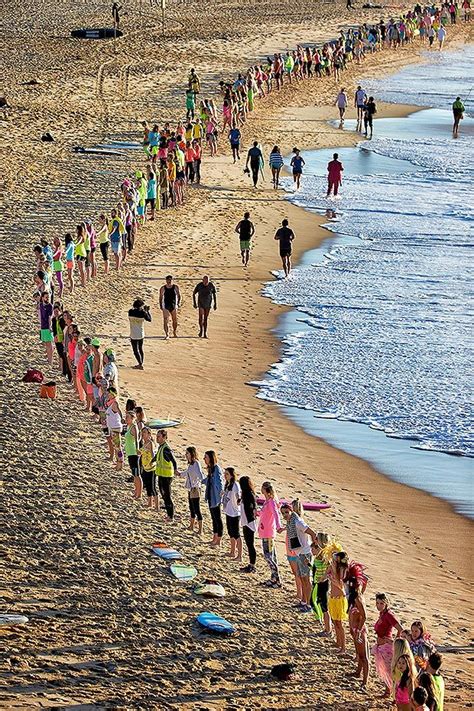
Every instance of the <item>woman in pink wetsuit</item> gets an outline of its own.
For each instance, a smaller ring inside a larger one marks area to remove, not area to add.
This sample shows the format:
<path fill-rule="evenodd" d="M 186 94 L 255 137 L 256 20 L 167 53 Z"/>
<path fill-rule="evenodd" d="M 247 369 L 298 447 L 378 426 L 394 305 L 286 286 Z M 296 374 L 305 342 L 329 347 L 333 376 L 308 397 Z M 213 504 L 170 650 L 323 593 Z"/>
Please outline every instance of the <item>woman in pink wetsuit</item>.
<path fill-rule="evenodd" d="M 344 169 L 343 165 L 338 159 L 338 153 L 333 153 L 333 160 L 329 162 L 327 167 L 328 173 L 328 185 L 327 196 L 328 198 L 333 190 L 334 196 L 337 196 L 339 187 L 342 182 L 342 173 Z"/>

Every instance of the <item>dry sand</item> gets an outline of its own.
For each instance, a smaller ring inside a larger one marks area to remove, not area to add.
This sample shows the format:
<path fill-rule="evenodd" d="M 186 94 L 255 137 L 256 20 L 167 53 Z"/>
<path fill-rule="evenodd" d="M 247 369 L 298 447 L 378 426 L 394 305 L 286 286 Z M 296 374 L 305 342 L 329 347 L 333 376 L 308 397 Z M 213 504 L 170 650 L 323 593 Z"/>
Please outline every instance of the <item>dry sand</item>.
<path fill-rule="evenodd" d="M 66 28 L 100 22 L 98 6 L 55 3 L 28 17 L 29 4 L 6 3 L 11 11 L 3 41 L 7 50 L 5 93 L 12 107 L 3 124 L 7 211 L 1 239 L 10 257 L 3 265 L 7 287 L 4 298 L 2 436 L 9 457 L 5 467 L 5 555 L 2 569 L 3 609 L 31 616 L 28 626 L 2 631 L 1 708 L 356 709 L 388 708 L 376 696 L 382 690 L 375 678 L 367 695 L 346 674 L 354 662 L 337 659 L 331 642 L 316 637 L 313 621 L 292 611 L 293 584 L 281 550 L 284 590 L 263 592 L 254 579 L 238 575 L 238 566 L 186 533 L 186 500 L 180 482 L 174 482 L 179 515 L 173 527 L 131 500 L 130 486 L 108 464 L 99 434 L 63 383 L 57 403 L 38 401 L 36 387 L 17 383 L 27 366 L 38 365 L 48 374 L 37 339 L 28 279 L 32 271 L 31 245 L 42 235 L 62 234 L 78 220 L 113 204 L 121 176 L 143 159 L 82 158 L 70 154 L 71 146 L 106 138 L 137 137 L 137 121 L 145 117 L 175 118 L 181 97 L 173 87 L 185 84 L 188 66 L 195 64 L 208 89 L 261 54 L 334 34 L 348 19 L 342 4 L 322 4 L 315 11 L 283 2 L 264 5 L 220 3 L 202 14 L 198 4 L 171 5 L 169 35 L 162 43 L 149 15 L 144 39 L 138 32 L 116 46 L 75 42 L 64 38 Z M 472 694 L 472 666 L 469 662 L 471 560 L 469 554 L 471 524 L 438 499 L 389 481 L 365 463 L 305 434 L 283 416 L 277 406 L 258 400 L 248 382 L 259 378 L 278 357 L 278 341 L 270 330 L 282 310 L 259 294 L 279 260 L 272 236 L 281 218 L 287 215 L 296 232 L 295 257 L 325 238 L 319 219 L 284 202 L 268 187 L 256 193 L 222 146 L 218 157 L 203 164 L 203 187 L 190 191 L 187 206 L 159 216 L 159 220 L 140 232 L 137 250 L 125 269 L 65 299 L 85 332 L 97 334 L 118 351 L 122 394 L 131 393 L 152 416 L 185 415 L 185 423 L 169 436 L 182 465 L 185 445 L 216 449 L 224 465 L 232 464 L 255 480 L 272 479 L 281 495 L 331 501 L 331 512 L 307 515 L 308 525 L 340 536 L 352 557 L 366 562 L 371 580 L 367 598 L 370 625 L 374 622 L 373 595 L 379 588 L 388 591 L 403 625 L 420 616 L 445 654 L 448 709 L 467 708 Z M 259 137 L 266 150 L 276 141 L 287 153 L 295 143 L 303 147 L 342 145 L 358 138 L 336 131 L 327 125 L 336 86 L 323 80 L 289 89 L 260 103 L 244 131 L 244 145 Z M 148 548 L 157 537 L 171 540 L 200 571 L 200 577 L 218 577 L 227 586 L 228 598 L 210 605 L 193 597 L 187 585 L 177 584 Z M 147 329 L 145 372 L 132 371 L 126 311 L 138 293 L 152 303 L 153 324 Z M 178 339 L 164 342 L 156 297 L 165 274 L 172 271 L 185 295 Z M 219 311 L 211 314 L 209 342 L 198 339 L 190 289 L 207 272 L 218 286 Z M 363 68 L 347 71 L 343 82 L 350 87 L 362 72 L 392 71 L 418 57 L 416 51 L 404 50 L 371 57 Z M 196 629 L 195 614 L 210 608 L 236 623 L 238 635 L 226 640 L 210 638 Z M 258 228 L 250 268 L 242 270 L 233 227 L 247 208 Z M 284 685 L 269 681 L 267 673 L 273 662 L 297 659 L 295 680 Z M 37 137 L 49 129 L 59 141 L 43 146 Z M 18 85 L 34 76 L 44 83 L 31 88 Z M 379 106 L 381 116 L 406 108 Z M 258 581 L 266 575 L 264 563 L 259 559 Z M 139 19 L 131 14 L 125 21 L 136 28 Z"/>

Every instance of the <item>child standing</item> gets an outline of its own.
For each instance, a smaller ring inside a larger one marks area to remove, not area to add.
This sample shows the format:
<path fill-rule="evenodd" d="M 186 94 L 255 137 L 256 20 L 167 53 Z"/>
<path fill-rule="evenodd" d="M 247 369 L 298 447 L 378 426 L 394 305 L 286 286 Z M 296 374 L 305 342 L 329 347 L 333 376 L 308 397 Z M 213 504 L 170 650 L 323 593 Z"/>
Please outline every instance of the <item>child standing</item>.
<path fill-rule="evenodd" d="M 196 520 L 198 525 L 197 534 L 202 535 L 203 519 L 200 507 L 200 501 L 202 484 L 206 477 L 203 473 L 198 457 L 197 452 L 195 447 L 191 446 L 186 448 L 185 454 L 188 465 L 187 470 L 181 474 L 186 477 L 185 486 L 188 493 L 188 502 L 190 513 L 189 531 L 194 531 Z"/>
<path fill-rule="evenodd" d="M 402 655 L 397 662 L 397 668 L 401 675 L 400 680 L 396 683 L 395 690 L 395 700 L 397 708 L 397 711 L 412 711 L 411 700 L 414 689 L 416 677 L 416 668 L 413 661 L 413 658 L 408 655 Z"/>
<path fill-rule="evenodd" d="M 258 529 L 262 544 L 262 549 L 264 557 L 270 569 L 271 579 L 265 582 L 264 585 L 271 588 L 282 588 L 280 577 L 277 554 L 275 544 L 276 533 L 284 530 L 282 524 L 276 500 L 274 488 L 270 482 L 263 482 L 261 491 L 265 499 L 263 506 L 258 513 L 260 520 Z"/>
<path fill-rule="evenodd" d="M 148 508 L 154 508 L 158 511 L 159 507 L 156 483 L 156 452 L 153 441 L 151 430 L 145 426 L 141 431 L 142 443 L 138 453 L 140 457 L 142 475 L 143 483 L 145 487 L 148 499 Z"/>
<path fill-rule="evenodd" d="M 242 495 L 239 483 L 236 480 L 236 475 L 234 467 L 227 467 L 224 471 L 225 484 L 222 499 L 223 510 L 226 516 L 227 531 L 230 539 L 230 547 L 229 558 L 242 562 L 242 540 L 240 534 L 240 504 Z"/>
<path fill-rule="evenodd" d="M 341 551 L 334 554 L 328 570 L 328 576 L 330 583 L 330 595 L 328 605 L 328 610 L 335 629 L 336 639 L 336 644 L 339 649 L 339 653 L 345 653 L 345 635 L 344 628 L 342 623 L 348 619 L 347 608 L 347 601 L 344 588 L 344 579 L 348 566 L 348 558 L 346 553 Z"/>
<path fill-rule="evenodd" d="M 327 637 L 331 636 L 331 621 L 328 610 L 329 580 L 327 576 L 328 564 L 323 557 L 323 548 L 328 544 L 329 540 L 328 534 L 318 531 L 317 542 L 312 544 L 312 552 L 313 556 L 312 569 L 312 582 L 313 586 L 311 598 L 311 603 L 314 613 L 320 624 L 324 624 L 324 630 L 322 634 Z"/>

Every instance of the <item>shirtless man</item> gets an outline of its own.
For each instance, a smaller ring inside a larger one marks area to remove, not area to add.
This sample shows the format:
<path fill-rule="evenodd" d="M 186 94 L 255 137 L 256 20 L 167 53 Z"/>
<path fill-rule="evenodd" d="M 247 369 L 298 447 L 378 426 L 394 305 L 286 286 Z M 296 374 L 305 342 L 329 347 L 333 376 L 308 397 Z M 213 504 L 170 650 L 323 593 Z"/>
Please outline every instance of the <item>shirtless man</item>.
<path fill-rule="evenodd" d="M 169 274 L 165 279 L 165 284 L 161 287 L 159 297 L 160 308 L 161 308 L 163 315 L 163 322 L 165 337 L 167 340 L 169 337 L 169 320 L 171 316 L 173 330 L 173 336 L 177 338 L 177 309 L 179 308 L 181 301 L 181 297 L 179 287 L 175 284 L 173 284 L 173 277 Z"/>
<path fill-rule="evenodd" d="M 240 248 L 242 263 L 245 267 L 248 265 L 250 253 L 251 240 L 255 232 L 254 224 L 250 220 L 250 213 L 246 211 L 242 220 L 236 225 L 235 232 L 239 234 L 240 242 Z"/>
<path fill-rule="evenodd" d="M 288 220 L 284 219 L 282 222 L 282 226 L 276 232 L 274 237 L 279 243 L 279 250 L 285 277 L 289 276 L 291 269 L 291 265 L 292 243 L 295 238 L 295 235 L 292 229 L 288 227 Z"/>
<path fill-rule="evenodd" d="M 207 338 L 208 317 L 212 306 L 212 304 L 215 311 L 217 307 L 216 290 L 214 284 L 210 281 L 208 276 L 204 275 L 201 282 L 198 283 L 194 289 L 193 294 L 193 304 L 194 308 L 198 308 L 199 318 L 199 338 Z"/>

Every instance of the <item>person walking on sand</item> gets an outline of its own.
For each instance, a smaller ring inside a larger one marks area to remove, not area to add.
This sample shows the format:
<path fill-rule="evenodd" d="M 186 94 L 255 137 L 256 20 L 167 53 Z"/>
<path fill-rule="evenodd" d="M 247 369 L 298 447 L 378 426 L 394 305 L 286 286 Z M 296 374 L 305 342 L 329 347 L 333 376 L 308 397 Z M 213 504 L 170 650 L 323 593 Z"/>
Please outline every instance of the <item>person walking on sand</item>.
<path fill-rule="evenodd" d="M 295 155 L 291 158 L 290 166 L 292 167 L 293 179 L 297 190 L 299 190 L 300 186 L 301 177 L 305 160 L 301 157 L 299 149 L 294 148 Z"/>
<path fill-rule="evenodd" d="M 369 97 L 364 106 L 364 135 L 370 139 L 372 139 L 373 133 L 373 118 L 377 111 L 376 105 L 373 96 Z M 370 136 L 369 134 L 370 129 Z"/>
<path fill-rule="evenodd" d="M 288 548 L 293 556 L 296 556 L 296 575 L 299 579 L 301 595 L 301 603 L 298 610 L 303 613 L 310 613 L 312 609 L 310 602 L 312 589 L 311 585 L 310 576 L 312 558 L 310 538 L 316 546 L 317 542 L 317 535 L 292 508 L 290 504 L 286 503 L 282 505 L 280 510 L 286 523 L 288 542 Z"/>
<path fill-rule="evenodd" d="M 348 98 L 344 88 L 341 88 L 338 94 L 336 99 L 335 104 L 338 107 L 340 119 L 340 126 L 344 125 L 344 117 L 348 104 Z"/>
<path fill-rule="evenodd" d="M 138 364 L 132 368 L 143 370 L 144 357 L 143 344 L 145 334 L 144 331 L 144 321 L 151 322 L 152 318 L 150 312 L 150 308 L 142 299 L 138 298 L 133 302 L 133 306 L 128 312 L 130 328 L 130 339 L 133 352 Z"/>
<path fill-rule="evenodd" d="M 260 168 L 263 163 L 263 155 L 261 150 L 257 141 L 254 141 L 252 147 L 248 150 L 245 169 L 246 172 L 249 172 L 249 162 L 254 187 L 256 188 L 257 186 Z"/>
<path fill-rule="evenodd" d="M 223 525 L 221 513 L 221 504 L 224 481 L 222 470 L 218 464 L 216 453 L 212 450 L 205 451 L 204 460 L 207 469 L 207 473 L 205 489 L 205 500 L 208 504 L 212 522 L 213 537 L 210 543 L 211 547 L 219 547 L 223 533 Z"/>
<path fill-rule="evenodd" d="M 367 99 L 367 95 L 364 89 L 362 89 L 361 85 L 358 85 L 357 89 L 354 96 L 354 106 L 357 111 L 357 123 L 358 127 L 362 128 L 362 123 L 364 112 L 364 106 Z"/>
<path fill-rule="evenodd" d="M 202 533 L 203 523 L 203 519 L 200 507 L 200 503 L 202 484 L 206 478 L 202 470 L 198 457 L 196 449 L 193 445 L 186 448 L 185 456 L 188 465 L 186 471 L 181 473 L 185 478 L 185 486 L 188 496 L 188 503 L 190 514 L 189 530 L 194 532 L 196 521 L 198 526 L 196 533 L 200 536 Z"/>
<path fill-rule="evenodd" d="M 284 163 L 279 147 L 275 145 L 272 150 L 269 157 L 269 163 L 272 173 L 272 180 L 274 188 L 277 189 L 279 185 L 279 181 L 280 173 Z"/>
<path fill-rule="evenodd" d="M 438 49 L 440 50 L 438 51 L 442 51 L 444 44 L 445 39 L 447 35 L 447 31 L 444 26 L 440 26 L 438 30 L 437 35 L 439 45 Z"/>
<path fill-rule="evenodd" d="M 452 105 L 453 117 L 453 137 L 457 138 L 459 133 L 459 128 L 460 120 L 464 119 L 464 114 L 465 108 L 462 102 L 460 97 L 458 95 Z"/>
<path fill-rule="evenodd" d="M 175 284 L 173 284 L 173 278 L 170 274 L 165 277 L 165 284 L 160 288 L 159 298 L 160 308 L 163 314 L 163 323 L 165 338 L 169 339 L 169 321 L 171 317 L 173 329 L 173 335 L 176 339 L 178 326 L 177 319 L 177 309 L 179 308 L 181 301 L 181 297 L 179 287 Z"/>
<path fill-rule="evenodd" d="M 336 197 L 337 196 L 339 188 L 342 182 L 342 173 L 344 169 L 343 164 L 339 160 L 338 153 L 333 153 L 333 160 L 329 162 L 327 167 L 328 173 L 328 188 L 326 197 L 329 197 L 332 191 Z"/>
<path fill-rule="evenodd" d="M 160 428 L 157 432 L 156 438 L 158 446 L 156 456 L 156 468 L 155 470 L 158 482 L 158 488 L 164 503 L 167 515 L 167 521 L 172 522 L 174 518 L 174 505 L 171 494 L 171 486 L 173 476 L 178 474 L 177 464 L 169 444 L 166 430 Z"/>
<path fill-rule="evenodd" d="M 215 311 L 217 308 L 216 289 L 213 283 L 209 279 L 209 275 L 204 275 L 201 282 L 198 283 L 194 289 L 193 294 L 193 304 L 194 308 L 198 308 L 199 320 L 199 338 L 207 338 L 208 319 L 212 304 Z"/>
<path fill-rule="evenodd" d="M 282 222 L 282 226 L 276 232 L 274 237 L 279 243 L 279 251 L 285 276 L 286 277 L 291 273 L 291 265 L 292 243 L 295 238 L 295 235 L 293 231 L 288 225 L 288 220 L 284 219 Z"/>
<path fill-rule="evenodd" d="M 243 266 L 247 266 L 249 261 L 250 254 L 251 240 L 255 232 L 255 228 L 253 224 L 250 220 L 250 212 L 245 212 L 242 220 L 237 225 L 234 232 L 239 233 L 241 258 Z"/>

